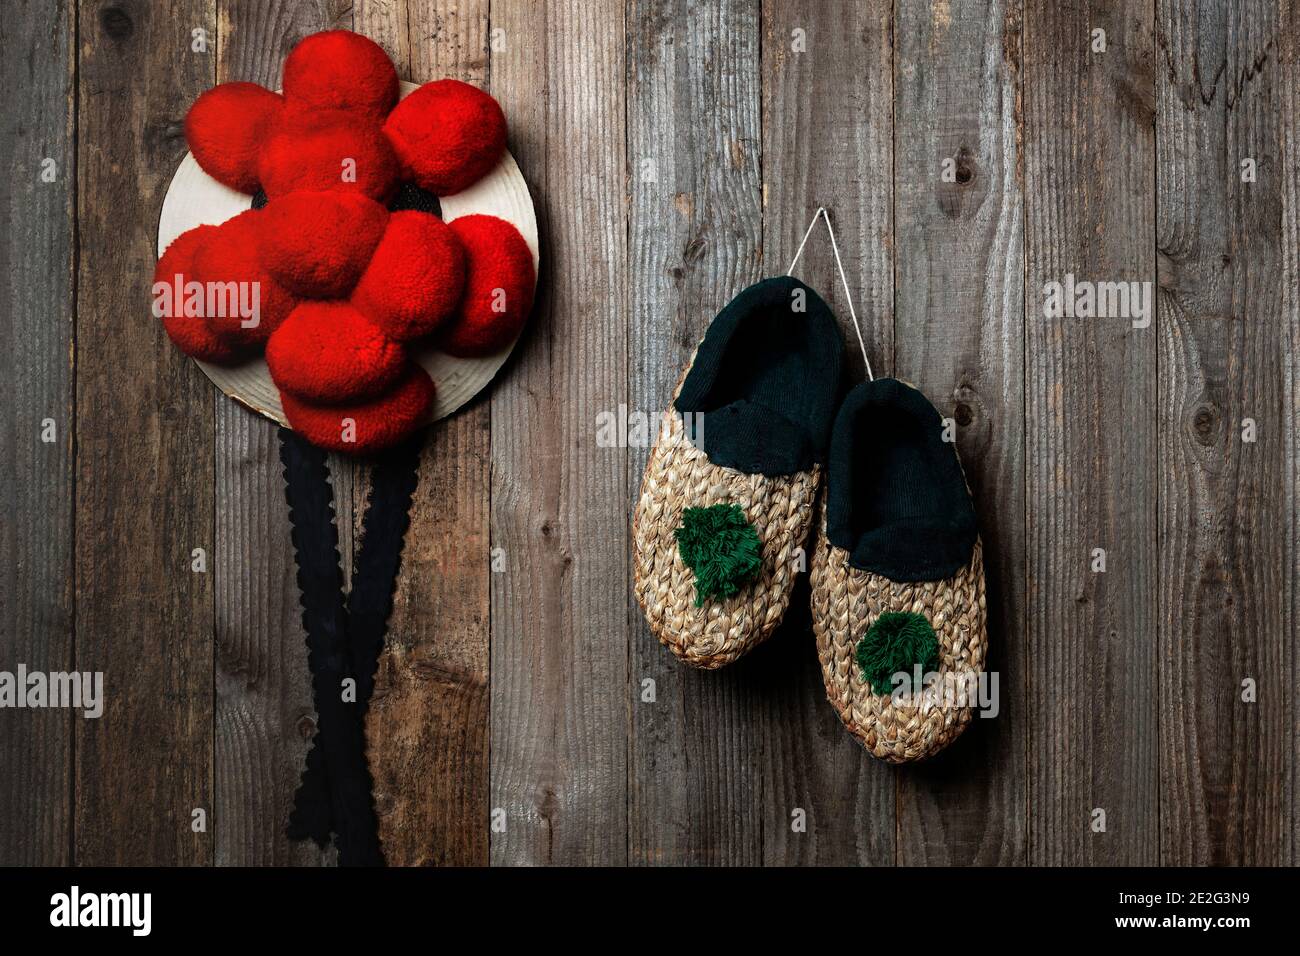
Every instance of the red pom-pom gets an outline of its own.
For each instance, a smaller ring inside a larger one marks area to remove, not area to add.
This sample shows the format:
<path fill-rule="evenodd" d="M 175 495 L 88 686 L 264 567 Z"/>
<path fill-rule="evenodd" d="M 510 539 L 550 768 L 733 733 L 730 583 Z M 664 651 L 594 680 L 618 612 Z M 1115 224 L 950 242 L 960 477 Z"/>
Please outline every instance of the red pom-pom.
<path fill-rule="evenodd" d="M 320 111 L 286 108 L 264 142 L 259 158 L 258 173 L 261 185 L 269 199 L 299 190 L 357 192 L 385 202 L 397 187 L 400 166 L 389 141 L 377 124 L 357 114 L 341 111 Z"/>
<path fill-rule="evenodd" d="M 195 300 L 191 300 L 192 309 L 186 310 L 186 301 L 190 298 L 185 289 L 187 283 L 195 281 L 193 262 L 195 254 L 218 230 L 215 226 L 201 225 L 182 234 L 169 245 L 156 265 L 153 290 L 154 300 L 154 315 L 160 319 L 169 337 L 187 355 L 211 363 L 228 364 L 238 361 L 243 355 L 241 350 L 219 338 L 212 330 L 202 315 L 202 306 Z"/>
<path fill-rule="evenodd" d="M 534 269 L 532 257 L 526 242 L 513 225 L 494 216 L 472 215 L 459 218 L 449 223 L 466 251 L 467 275 L 465 291 L 458 311 L 450 321 L 439 341 L 439 348 L 451 355 L 465 357 L 491 354 L 510 344 L 519 333 L 531 309 L 534 290 Z"/>
<path fill-rule="evenodd" d="M 261 262 L 257 252 L 262 212 L 248 209 L 217 227 L 207 240 L 196 250 L 193 260 L 193 272 L 196 279 L 205 284 L 205 313 L 208 325 L 222 340 L 238 347 L 251 347 L 264 343 L 285 320 L 297 304 L 296 297 L 274 278 Z"/>
<path fill-rule="evenodd" d="M 288 424 L 314 444 L 324 449 L 357 454 L 373 452 L 395 444 L 424 422 L 432 406 L 435 390 L 433 382 L 421 367 L 411 364 L 401 380 L 388 392 L 371 402 L 329 406 L 308 404 L 283 392 L 281 398 Z"/>
<path fill-rule="evenodd" d="M 450 228 L 434 215 L 416 211 L 398 211 L 389 216 L 388 226 L 353 294 L 352 301 L 393 338 L 404 341 L 428 335 L 457 308 L 465 283 L 465 257 L 459 241 Z"/>
<path fill-rule="evenodd" d="M 400 101 L 389 115 L 384 127 L 407 175 L 423 188 L 441 196 L 454 194 L 474 183 L 495 166 L 506 146 L 506 121 L 499 104 L 487 93 L 458 80 L 445 79 L 424 84 Z"/>
<path fill-rule="evenodd" d="M 201 93 L 185 116 L 184 132 L 191 151 L 202 169 L 219 182 L 248 194 L 256 192 L 259 186 L 258 157 L 265 137 L 280 115 L 283 107 L 282 97 L 256 84 L 245 82 L 227 82 Z"/>
<path fill-rule="evenodd" d="M 290 290 L 303 297 L 324 299 L 345 298 L 362 275 L 389 222 L 389 214 L 381 204 L 356 193 L 317 192 L 297 192 L 271 200 L 259 213 L 263 218 L 260 230 L 260 256 L 268 271 Z"/>
<path fill-rule="evenodd" d="M 389 387 L 404 370 L 405 360 L 402 347 L 390 339 L 353 307 L 343 302 L 305 302 L 298 307 L 267 344 L 266 358 L 272 378 L 281 390 L 304 400 L 324 404 L 363 400 L 377 395 Z"/>
<path fill-rule="evenodd" d="M 380 46 L 365 36 L 350 31 L 337 30 L 317 33 L 302 39 L 287 56 L 283 71 L 284 94 L 304 105 L 319 109 L 348 109 L 368 112 L 379 119 L 386 114 L 397 100 L 399 88 L 398 76 L 390 59 Z"/>

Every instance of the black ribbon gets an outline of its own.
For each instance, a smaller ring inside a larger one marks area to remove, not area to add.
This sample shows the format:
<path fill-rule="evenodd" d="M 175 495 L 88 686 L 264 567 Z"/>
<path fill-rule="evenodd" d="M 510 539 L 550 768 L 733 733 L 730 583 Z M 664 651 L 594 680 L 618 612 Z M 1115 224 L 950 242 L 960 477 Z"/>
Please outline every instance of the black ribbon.
<path fill-rule="evenodd" d="M 351 594 L 344 598 L 331 486 L 325 453 L 288 429 L 280 429 L 281 459 L 283 464 L 317 720 L 317 725 L 287 829 L 290 839 L 311 839 L 324 848 L 334 833 L 341 866 L 383 865 L 364 738 L 364 721 L 385 636 L 417 475 L 420 442 L 414 438 L 383 453 L 376 462 L 363 523 L 363 538 L 355 560 Z M 344 701 L 343 681 L 355 680 L 355 702 Z"/>

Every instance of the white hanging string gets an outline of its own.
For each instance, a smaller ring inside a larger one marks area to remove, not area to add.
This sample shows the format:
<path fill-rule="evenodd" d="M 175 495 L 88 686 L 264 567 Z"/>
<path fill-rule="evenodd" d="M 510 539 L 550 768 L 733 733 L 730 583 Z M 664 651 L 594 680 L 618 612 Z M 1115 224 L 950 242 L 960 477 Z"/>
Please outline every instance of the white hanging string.
<path fill-rule="evenodd" d="M 827 210 L 819 206 L 803 237 L 786 274 L 791 275 L 800 258 L 819 217 L 824 218 L 832 246 L 838 271 L 842 282 L 853 324 L 864 360 L 867 376 L 870 381 L 874 381 L 874 377 L 868 356 L 861 328 L 855 310 L 853 299 L 842 262 L 835 235 Z"/>

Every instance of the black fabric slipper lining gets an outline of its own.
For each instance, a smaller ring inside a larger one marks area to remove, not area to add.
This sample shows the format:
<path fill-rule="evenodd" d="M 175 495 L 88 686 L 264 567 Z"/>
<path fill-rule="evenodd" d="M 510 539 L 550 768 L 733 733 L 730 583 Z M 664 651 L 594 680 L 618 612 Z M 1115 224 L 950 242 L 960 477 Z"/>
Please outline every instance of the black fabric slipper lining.
<path fill-rule="evenodd" d="M 682 415 L 688 433 L 715 465 L 772 476 L 795 474 L 824 461 L 840 385 L 844 346 L 834 314 L 817 293 L 795 278 L 784 276 L 764 280 L 740 292 L 711 322 L 673 407 Z M 795 311 L 796 300 L 802 299 L 803 312 Z"/>
<path fill-rule="evenodd" d="M 846 397 L 834 422 L 827 482 L 827 535 L 832 545 L 850 551 L 850 565 L 901 582 L 942 580 L 952 576 L 970 560 L 978 532 L 975 512 L 954 445 L 942 440 L 942 416 L 920 392 L 894 379 L 881 379 L 856 386 Z"/>

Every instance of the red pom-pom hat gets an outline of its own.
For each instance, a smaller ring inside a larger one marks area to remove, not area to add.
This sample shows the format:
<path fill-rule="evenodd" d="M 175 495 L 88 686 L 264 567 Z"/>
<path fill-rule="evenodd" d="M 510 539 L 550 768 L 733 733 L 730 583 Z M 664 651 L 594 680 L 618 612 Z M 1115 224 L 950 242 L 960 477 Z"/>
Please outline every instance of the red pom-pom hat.
<path fill-rule="evenodd" d="M 324 447 L 351 452 L 371 451 L 392 443 L 427 418 L 435 392 L 427 373 L 409 361 L 407 349 L 437 347 L 456 355 L 483 355 L 503 349 L 516 337 L 532 303 L 534 272 L 531 252 L 513 225 L 490 216 L 462 214 L 449 225 L 425 210 L 389 213 L 384 206 L 403 179 L 441 196 L 460 192 L 497 166 L 505 150 L 505 118 L 491 96 L 453 79 L 424 85 L 395 106 L 400 86 L 391 64 L 376 43 L 344 30 L 304 39 L 285 62 L 283 97 L 250 83 L 224 83 L 200 97 L 185 120 L 194 159 L 216 180 L 245 193 L 261 190 L 269 199 L 264 208 L 240 214 L 219 227 L 203 226 L 180 235 L 159 261 L 158 274 L 215 283 L 255 284 L 263 290 L 259 324 L 245 328 L 240 316 L 162 315 L 168 334 L 185 352 L 207 362 L 239 364 L 263 348 L 288 424 Z M 355 426 L 349 441 L 344 418 Z"/>

